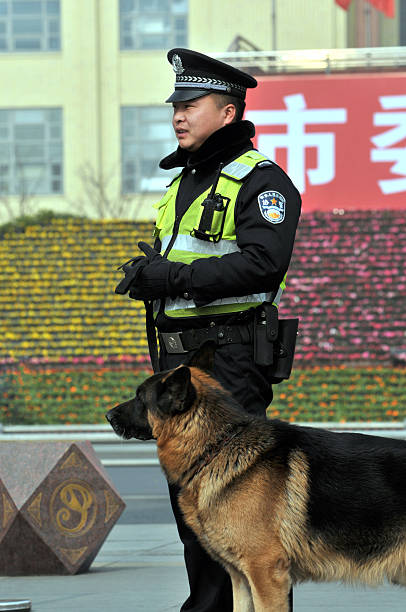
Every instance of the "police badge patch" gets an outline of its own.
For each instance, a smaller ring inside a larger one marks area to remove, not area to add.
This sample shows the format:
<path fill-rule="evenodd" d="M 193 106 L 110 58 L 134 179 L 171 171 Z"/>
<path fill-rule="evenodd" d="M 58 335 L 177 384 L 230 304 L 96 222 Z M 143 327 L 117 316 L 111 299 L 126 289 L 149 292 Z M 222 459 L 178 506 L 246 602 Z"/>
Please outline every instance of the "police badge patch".
<path fill-rule="evenodd" d="M 285 209 L 286 201 L 283 195 L 276 191 L 268 191 L 261 193 L 258 197 L 258 201 L 261 214 L 266 220 L 274 224 L 280 224 L 285 218 Z"/>

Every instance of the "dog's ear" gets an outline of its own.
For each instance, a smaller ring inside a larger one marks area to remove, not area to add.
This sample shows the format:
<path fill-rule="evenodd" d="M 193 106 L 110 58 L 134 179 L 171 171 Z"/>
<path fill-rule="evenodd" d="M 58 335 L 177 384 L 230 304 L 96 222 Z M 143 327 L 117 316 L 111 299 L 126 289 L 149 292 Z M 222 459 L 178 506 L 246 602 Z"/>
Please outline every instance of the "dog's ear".
<path fill-rule="evenodd" d="M 158 406 L 161 411 L 167 414 L 174 414 L 187 411 L 193 404 L 196 398 L 196 392 L 191 380 L 191 375 L 189 367 L 181 366 L 173 371 L 164 381 L 160 383 L 160 387 L 158 399 Z"/>
<path fill-rule="evenodd" d="M 215 340 L 205 340 L 201 345 L 196 352 L 191 354 L 185 362 L 185 365 L 192 367 L 196 367 L 210 372 L 214 370 L 214 359 L 215 353 L 217 346 Z"/>

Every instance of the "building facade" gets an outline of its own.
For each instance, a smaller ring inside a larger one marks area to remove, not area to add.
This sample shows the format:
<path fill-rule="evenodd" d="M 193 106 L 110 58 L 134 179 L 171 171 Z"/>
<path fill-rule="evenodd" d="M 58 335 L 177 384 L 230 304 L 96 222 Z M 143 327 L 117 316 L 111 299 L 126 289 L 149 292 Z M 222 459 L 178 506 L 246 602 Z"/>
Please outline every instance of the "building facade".
<path fill-rule="evenodd" d="M 0 221 L 21 214 L 45 209 L 82 214 L 93 217 L 127 217 L 145 219 L 152 217 L 150 205 L 159 198 L 168 181 L 168 174 L 158 169 L 158 161 L 177 146 L 170 124 L 172 108 L 163 103 L 173 87 L 174 75 L 166 59 L 166 51 L 174 46 L 187 47 L 212 55 L 243 48 L 261 50 L 342 48 L 362 43 L 358 17 L 362 0 L 356 0 L 347 14 L 331 0 L 224 0 L 220 4 L 215 0 L 55 0 L 0 0 Z M 385 19 L 373 9 L 374 44 L 399 45 L 405 33 L 405 10 L 399 9 L 394 20 Z"/>

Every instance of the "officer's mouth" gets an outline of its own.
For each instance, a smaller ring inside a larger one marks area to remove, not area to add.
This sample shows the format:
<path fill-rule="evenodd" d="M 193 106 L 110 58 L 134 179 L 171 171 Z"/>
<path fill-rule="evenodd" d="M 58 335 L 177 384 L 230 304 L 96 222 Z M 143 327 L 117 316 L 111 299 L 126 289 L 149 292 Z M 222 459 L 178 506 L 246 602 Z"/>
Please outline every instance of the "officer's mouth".
<path fill-rule="evenodd" d="M 179 140 L 180 139 L 184 138 L 187 134 L 188 133 L 187 130 L 179 129 L 177 129 L 175 130 L 176 136 Z"/>

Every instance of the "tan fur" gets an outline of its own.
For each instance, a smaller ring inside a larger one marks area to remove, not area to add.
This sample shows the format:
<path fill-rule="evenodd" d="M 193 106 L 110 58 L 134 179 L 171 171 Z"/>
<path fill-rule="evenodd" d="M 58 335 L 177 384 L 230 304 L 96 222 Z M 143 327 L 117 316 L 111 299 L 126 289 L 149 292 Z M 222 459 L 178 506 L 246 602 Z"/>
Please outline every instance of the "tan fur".
<path fill-rule="evenodd" d="M 322 541 L 312 538 L 306 528 L 306 523 L 308 488 L 308 468 L 306 457 L 300 453 L 296 453 L 291 462 L 291 472 L 286 483 L 286 490 L 283 502 L 278 508 L 278 514 L 280 518 L 280 534 L 282 543 L 292 563 L 291 573 L 294 581 L 312 580 L 317 581 L 343 581 L 351 583 L 360 582 L 373 586 L 388 580 L 400 584 L 406 585 L 406 533 L 404 542 L 399 548 L 377 558 L 365 565 L 361 566 L 332 550 Z"/>
<path fill-rule="evenodd" d="M 187 522 L 210 553 L 227 567 L 232 578 L 233 587 L 245 603 L 236 604 L 235 611 L 276 612 L 288 612 L 288 594 L 292 582 L 304 580 L 362 582 L 375 585 L 387 579 L 406 585 L 406 545 L 361 567 L 328 548 L 324 542 L 312 539 L 306 529 L 308 490 L 308 468 L 306 457 L 300 453 L 293 454 L 290 463 L 290 472 L 287 478 L 275 467 L 271 472 L 260 466 L 246 473 L 250 460 L 241 463 L 241 483 L 228 491 L 229 480 L 225 465 L 228 454 L 227 449 L 220 453 L 208 470 L 204 470 L 180 495 L 179 502 Z M 159 458 L 166 472 L 177 476 L 188 467 L 188 460 L 202 450 L 201 430 L 209 425 L 201 421 L 198 409 L 178 420 L 172 418 L 167 435 L 158 437 Z M 178 434 L 186 419 L 187 427 L 179 442 Z M 161 431 L 168 429 L 168 422 Z M 273 491 L 271 499 L 268 492 Z"/>
<path fill-rule="evenodd" d="M 288 596 L 292 583 L 303 580 L 360 582 L 376 584 L 386 580 L 406 586 L 406 534 L 399 528 L 399 544 L 386 552 L 372 556 L 368 562 L 359 563 L 339 552 L 309 529 L 308 509 L 311 474 L 306 453 L 292 449 L 286 462 L 277 459 L 269 452 L 264 459 L 264 449 L 272 448 L 275 429 L 268 425 L 266 432 L 260 420 L 254 421 L 245 420 L 241 435 L 227 436 L 226 413 L 219 411 L 219 406 L 209 399 L 208 389 L 220 389 L 220 385 L 212 377 L 195 367 L 190 367 L 191 378 L 197 397 L 190 409 L 163 415 L 159 410 L 149 409 L 147 418 L 157 443 L 159 459 L 169 481 L 180 486 L 179 504 L 187 523 L 210 554 L 228 570 L 232 580 L 235 612 L 289 612 Z M 238 414 L 233 416 L 234 430 L 238 425 Z"/>

